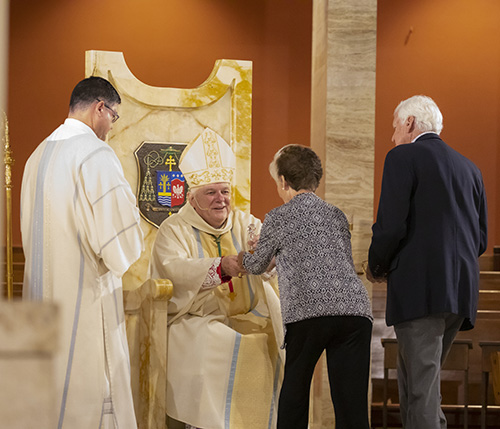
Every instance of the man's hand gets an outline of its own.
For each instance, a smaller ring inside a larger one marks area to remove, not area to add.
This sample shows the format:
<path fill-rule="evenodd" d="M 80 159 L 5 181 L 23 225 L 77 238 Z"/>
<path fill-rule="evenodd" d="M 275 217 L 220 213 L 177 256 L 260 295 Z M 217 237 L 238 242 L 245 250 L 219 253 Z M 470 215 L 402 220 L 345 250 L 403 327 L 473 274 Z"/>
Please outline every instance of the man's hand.
<path fill-rule="evenodd" d="M 386 283 L 387 281 L 386 277 L 374 277 L 368 265 L 365 265 L 367 266 L 362 268 L 364 268 L 367 280 L 373 283 Z"/>
<path fill-rule="evenodd" d="M 228 256 L 224 256 L 221 263 L 222 269 L 223 274 L 228 275 L 232 277 L 241 277 L 242 274 L 246 274 L 246 271 L 239 266 L 238 261 L 238 255 L 230 255 Z"/>

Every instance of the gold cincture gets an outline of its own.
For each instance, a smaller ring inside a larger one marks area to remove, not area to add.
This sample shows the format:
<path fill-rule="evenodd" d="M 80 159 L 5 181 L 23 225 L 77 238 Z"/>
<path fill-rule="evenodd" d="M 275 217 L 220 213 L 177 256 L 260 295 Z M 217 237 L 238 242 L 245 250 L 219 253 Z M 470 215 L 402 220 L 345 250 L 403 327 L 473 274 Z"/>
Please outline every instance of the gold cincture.
<path fill-rule="evenodd" d="M 3 111 L 4 121 L 4 158 L 5 170 L 6 210 L 6 271 L 7 293 L 8 300 L 13 300 L 13 258 L 12 235 L 12 178 L 11 169 L 14 161 L 10 147 L 8 122 L 6 113 Z"/>

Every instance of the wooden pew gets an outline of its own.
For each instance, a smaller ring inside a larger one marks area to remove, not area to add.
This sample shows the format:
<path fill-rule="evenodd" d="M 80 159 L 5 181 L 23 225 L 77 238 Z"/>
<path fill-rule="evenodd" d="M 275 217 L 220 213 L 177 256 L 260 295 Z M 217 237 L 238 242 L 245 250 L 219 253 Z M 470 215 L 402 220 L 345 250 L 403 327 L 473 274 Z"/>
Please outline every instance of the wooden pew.
<path fill-rule="evenodd" d="M 478 412 L 482 403 L 482 352 L 479 342 L 500 342 L 500 271 L 491 271 L 492 259 L 481 265 L 479 303 L 475 329 L 458 333 L 457 340 L 472 340 L 473 347 L 470 351 L 469 360 L 469 400 L 470 408 L 474 414 L 474 421 L 478 420 Z M 393 328 L 385 326 L 386 284 L 373 284 L 373 304 L 374 324 L 372 344 L 372 374 L 373 396 L 373 409 L 381 415 L 383 407 L 384 350 L 381 343 L 381 338 L 395 338 Z M 453 404 L 457 407 L 464 403 L 465 388 L 462 381 L 462 373 L 451 371 L 447 371 L 442 373 L 442 388 L 443 404 Z M 397 409 L 393 404 L 398 403 L 397 384 L 394 380 L 389 380 L 387 393 L 389 400 L 388 410 L 393 411 Z M 495 404 L 493 389 L 489 388 L 487 400 L 489 404 Z M 489 413 L 494 419 L 499 412 L 493 408 Z"/>
<path fill-rule="evenodd" d="M 464 428 L 468 429 L 468 411 L 469 399 L 468 388 L 469 366 L 469 357 L 472 344 L 472 340 L 455 340 L 452 345 L 448 356 L 442 368 L 445 371 L 455 371 L 463 372 L 464 397 L 463 402 Z M 387 389 L 389 378 L 389 370 L 394 370 L 397 368 L 398 350 L 398 344 L 396 338 L 382 338 L 381 342 L 384 349 L 384 391 L 383 414 L 383 428 L 387 429 Z"/>

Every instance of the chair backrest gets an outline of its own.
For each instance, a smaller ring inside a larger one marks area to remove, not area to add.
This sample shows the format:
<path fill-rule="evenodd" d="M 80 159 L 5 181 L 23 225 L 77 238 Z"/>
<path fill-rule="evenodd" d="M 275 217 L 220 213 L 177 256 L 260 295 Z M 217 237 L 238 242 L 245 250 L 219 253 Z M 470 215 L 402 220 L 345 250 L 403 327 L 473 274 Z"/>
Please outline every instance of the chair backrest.
<path fill-rule="evenodd" d="M 136 192 L 139 208 L 143 217 L 142 227 L 145 235 L 145 252 L 123 278 L 124 290 L 131 290 L 141 286 L 147 279 L 147 272 L 150 253 L 156 235 L 157 227 L 166 216 L 177 211 L 178 207 L 156 205 L 155 198 L 158 178 L 154 177 L 153 170 L 160 176 L 178 168 L 178 158 L 183 148 L 207 127 L 219 134 L 231 147 L 236 156 L 236 167 L 232 205 L 245 212 L 250 210 L 250 175 L 252 88 L 252 61 L 218 60 L 206 81 L 196 88 L 188 89 L 152 87 L 138 80 L 130 71 L 121 52 L 86 51 L 86 76 L 100 76 L 106 78 L 115 86 L 121 97 L 120 120 L 116 122 L 108 136 L 108 142 L 117 154 L 122 164 L 126 178 Z"/>

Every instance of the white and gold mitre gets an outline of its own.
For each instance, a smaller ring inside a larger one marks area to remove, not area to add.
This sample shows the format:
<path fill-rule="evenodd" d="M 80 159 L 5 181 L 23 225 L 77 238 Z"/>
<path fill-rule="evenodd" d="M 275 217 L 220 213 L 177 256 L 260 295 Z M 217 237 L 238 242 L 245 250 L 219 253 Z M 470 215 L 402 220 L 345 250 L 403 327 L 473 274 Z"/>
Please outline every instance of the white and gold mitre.
<path fill-rule="evenodd" d="M 223 182 L 227 182 L 232 183 L 236 163 L 236 159 L 232 150 L 226 141 L 214 131 L 209 128 L 205 128 L 205 130 L 192 141 L 188 145 L 183 152 L 179 162 L 179 168 L 190 186 L 192 188 L 214 183 Z"/>

